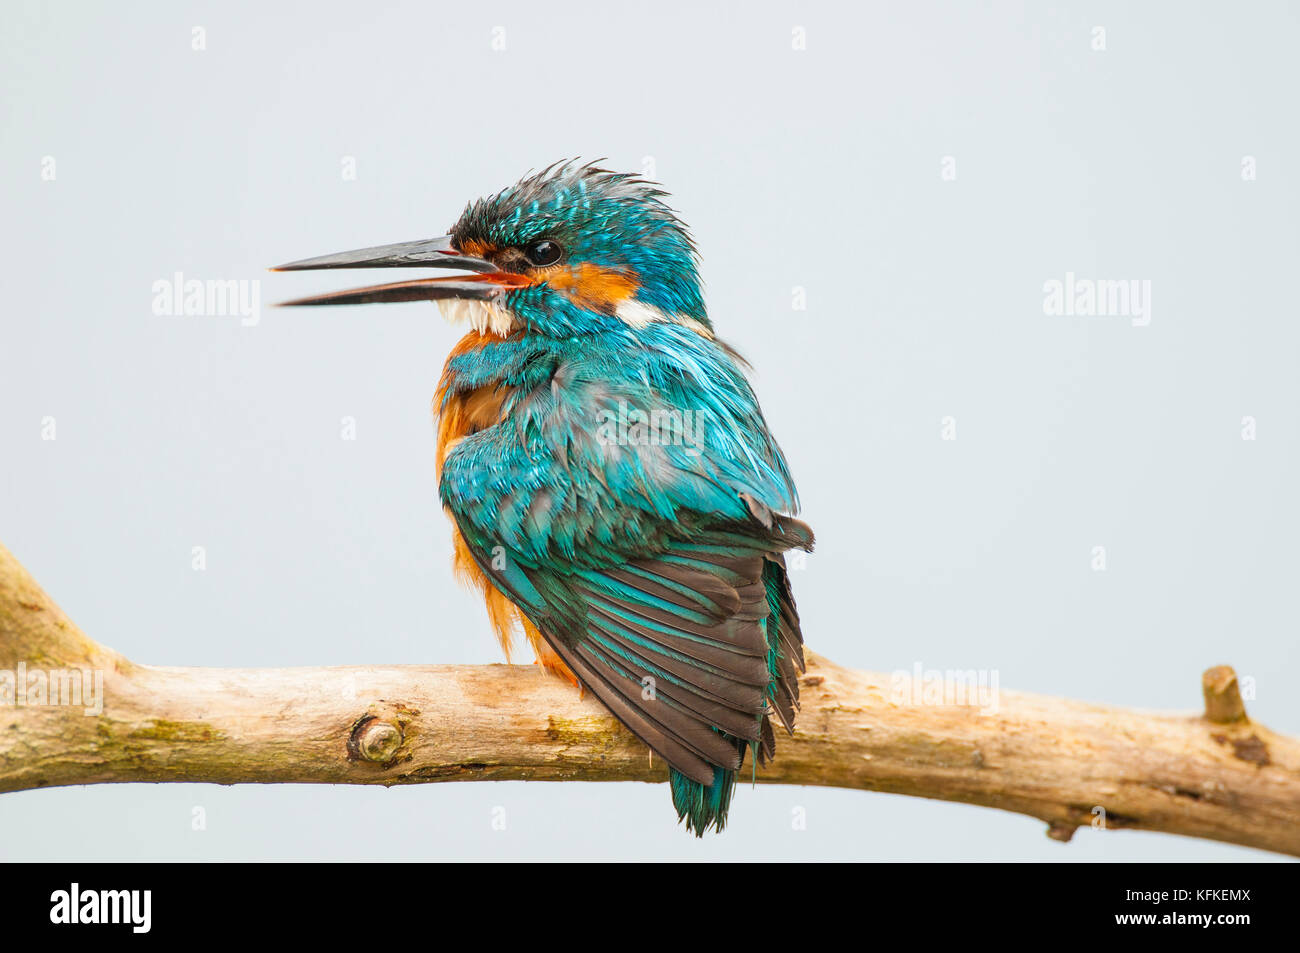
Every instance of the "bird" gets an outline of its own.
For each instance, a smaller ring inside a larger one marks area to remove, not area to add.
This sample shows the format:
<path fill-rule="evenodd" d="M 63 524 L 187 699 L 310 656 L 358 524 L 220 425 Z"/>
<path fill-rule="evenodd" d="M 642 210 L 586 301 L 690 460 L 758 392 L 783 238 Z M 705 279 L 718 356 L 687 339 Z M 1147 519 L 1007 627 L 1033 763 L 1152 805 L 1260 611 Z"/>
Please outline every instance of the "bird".
<path fill-rule="evenodd" d="M 571 158 L 529 173 L 508 188 L 468 203 L 446 236 L 292 261 L 272 271 L 421 267 L 455 269 L 467 274 L 380 284 L 283 302 L 289 307 L 434 300 L 446 318 L 469 326 L 446 360 L 436 391 L 438 494 L 452 525 L 454 571 L 482 594 L 490 623 L 509 662 L 514 636 L 522 632 L 541 666 L 593 696 L 666 763 L 678 822 L 697 836 L 724 829 L 737 779 L 748 753 L 753 772 L 776 754 L 774 722 L 793 735 L 805 662 L 801 627 L 784 554 L 814 547 L 788 464 L 766 422 L 739 352 L 718 337 L 704 301 L 697 245 L 659 183 Z"/>

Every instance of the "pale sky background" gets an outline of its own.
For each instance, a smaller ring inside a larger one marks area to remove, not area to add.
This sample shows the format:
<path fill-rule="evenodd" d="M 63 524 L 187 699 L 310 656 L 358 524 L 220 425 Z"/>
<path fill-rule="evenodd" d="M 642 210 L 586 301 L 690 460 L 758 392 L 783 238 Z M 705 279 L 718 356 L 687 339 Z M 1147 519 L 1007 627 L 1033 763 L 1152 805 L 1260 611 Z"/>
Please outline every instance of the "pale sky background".
<path fill-rule="evenodd" d="M 857 4 L 314 4 L 162 3 L 8 3 L 1 35 L 4 324 L 0 345 L 0 538 L 87 633 L 138 661 L 170 665 L 267 666 L 500 661 L 480 600 L 451 579 L 449 530 L 436 498 L 430 401 L 445 355 L 459 335 L 428 303 L 276 313 L 268 302 L 367 281 L 369 273 L 266 275 L 264 267 L 299 257 L 444 233 L 466 203 L 562 156 L 608 157 L 610 167 L 640 171 L 648 158 L 700 242 L 710 312 L 720 333 L 751 359 L 766 415 L 789 458 L 820 547 L 793 579 L 809 645 L 843 664 L 870 669 L 994 669 L 1003 687 L 1153 709 L 1196 709 L 1202 669 L 1227 662 L 1256 684 L 1249 711 L 1275 730 L 1300 735 L 1297 620 L 1300 343 L 1294 276 L 1300 253 L 1299 15 L 1285 3 Z M 1048 840 L 1039 821 L 972 807 L 845 790 L 741 787 L 727 833 L 698 841 L 677 828 L 665 785 L 480 783 L 394 787 L 127 785 L 0 795 L 0 859 L 445 859 L 1266 860 L 1274 855 L 1184 838 L 1081 830 L 1069 846 Z M 152 284 L 179 271 L 189 278 L 261 280 L 261 318 L 155 316 Z M 1045 315 L 1043 284 L 1066 276 L 1151 281 L 1151 319 Z M 191 570 L 191 547 L 206 547 L 207 571 Z M 341 417 L 357 419 L 357 440 L 340 440 Z M 193 807 L 206 808 L 207 830 L 191 831 Z M 57 440 L 40 439 L 44 417 L 56 418 Z M 940 439 L 943 418 L 955 418 L 957 440 Z M 1106 571 L 1093 571 L 1093 547 L 1105 546 Z"/>

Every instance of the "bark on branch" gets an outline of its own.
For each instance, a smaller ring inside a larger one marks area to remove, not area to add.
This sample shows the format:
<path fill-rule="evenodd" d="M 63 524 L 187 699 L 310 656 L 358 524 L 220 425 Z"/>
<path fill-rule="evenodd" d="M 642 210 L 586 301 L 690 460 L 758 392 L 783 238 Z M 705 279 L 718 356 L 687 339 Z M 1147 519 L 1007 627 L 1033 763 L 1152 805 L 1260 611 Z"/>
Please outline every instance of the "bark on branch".
<path fill-rule="evenodd" d="M 389 784 L 462 780 L 665 781 L 666 768 L 592 699 L 531 665 L 256 669 L 165 668 L 137 664 L 86 637 L 57 607 L 6 549 L 0 545 L 0 791 L 103 782 L 330 783 Z M 758 775 L 761 782 L 858 788 L 983 805 L 1041 818 L 1054 838 L 1067 841 L 1079 825 L 1151 830 L 1212 839 L 1300 856 L 1300 743 L 1248 720 L 1231 668 L 1219 667 L 1204 673 L 1205 714 L 1144 712 L 1003 691 L 993 712 L 957 705 L 899 704 L 887 675 L 845 669 L 811 653 L 796 736 L 780 739 L 777 761 Z M 103 713 L 86 715 L 92 696 L 75 705 L 47 703 L 69 683 L 58 672 L 103 673 Z"/>

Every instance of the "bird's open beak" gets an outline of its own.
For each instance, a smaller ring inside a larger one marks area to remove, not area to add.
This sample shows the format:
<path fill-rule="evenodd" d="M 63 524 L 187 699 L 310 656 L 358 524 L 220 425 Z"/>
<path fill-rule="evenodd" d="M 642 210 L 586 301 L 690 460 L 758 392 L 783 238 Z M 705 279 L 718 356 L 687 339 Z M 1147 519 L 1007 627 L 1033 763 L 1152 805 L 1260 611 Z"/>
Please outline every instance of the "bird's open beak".
<path fill-rule="evenodd" d="M 454 245 L 449 235 L 434 239 L 373 247 L 296 261 L 275 267 L 272 271 L 397 267 L 428 267 L 467 270 L 478 274 L 432 279 L 417 279 L 323 294 L 282 302 L 281 306 L 324 305 L 458 299 L 493 301 L 512 289 L 527 286 L 530 282 L 525 276 L 500 271 L 487 259 L 461 253 Z"/>

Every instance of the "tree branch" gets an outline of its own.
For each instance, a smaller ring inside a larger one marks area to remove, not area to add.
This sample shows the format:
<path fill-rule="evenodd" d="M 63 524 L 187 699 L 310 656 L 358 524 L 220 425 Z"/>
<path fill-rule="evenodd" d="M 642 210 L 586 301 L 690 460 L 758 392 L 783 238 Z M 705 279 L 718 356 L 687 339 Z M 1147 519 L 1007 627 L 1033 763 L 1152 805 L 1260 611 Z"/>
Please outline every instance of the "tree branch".
<path fill-rule="evenodd" d="M 164 668 L 136 664 L 89 639 L 64 615 L 6 549 L 0 545 L 0 791 L 107 782 L 406 783 L 461 780 L 664 781 L 667 768 L 595 701 L 531 665 L 257 669 Z M 1300 856 L 1300 743 L 1249 721 L 1232 670 L 1222 666 L 1204 673 L 1207 715 L 1150 713 L 1002 691 L 992 712 L 973 705 L 902 704 L 887 675 L 848 670 L 810 653 L 796 735 L 780 739 L 777 760 L 758 775 L 761 782 L 857 788 L 971 803 L 1025 814 L 1047 821 L 1049 836 L 1066 841 L 1080 825 L 1151 830 L 1207 838 Z M 73 704 L 47 704 L 74 683 L 87 692 Z M 95 672 L 102 673 L 102 714 L 86 715 L 94 706 Z M 70 669 L 90 674 L 65 680 Z"/>

